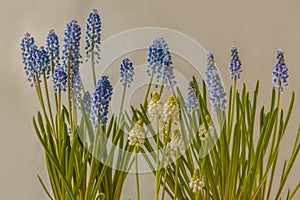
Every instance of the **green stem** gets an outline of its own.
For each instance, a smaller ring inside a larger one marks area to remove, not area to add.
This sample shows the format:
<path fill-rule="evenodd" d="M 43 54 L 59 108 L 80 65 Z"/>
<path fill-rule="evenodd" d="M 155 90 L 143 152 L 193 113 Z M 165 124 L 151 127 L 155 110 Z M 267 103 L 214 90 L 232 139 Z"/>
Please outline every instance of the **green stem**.
<path fill-rule="evenodd" d="M 96 87 L 96 72 L 95 68 L 94 53 L 93 49 L 92 47 L 91 57 L 92 71 L 93 77 L 94 87 Z"/>
<path fill-rule="evenodd" d="M 148 86 L 146 94 L 144 101 L 144 104 L 143 105 L 145 109 L 146 109 L 148 97 L 150 92 L 151 87 L 154 75 L 154 73 L 152 72 Z"/>
<path fill-rule="evenodd" d="M 200 200 L 200 191 L 197 190 L 195 194 L 195 200 Z"/>
<path fill-rule="evenodd" d="M 176 200 L 178 187 L 178 182 L 179 168 L 179 162 L 178 153 L 176 150 L 176 158 L 175 173 L 175 183 L 174 196 L 174 200 Z"/>
<path fill-rule="evenodd" d="M 140 200 L 140 195 L 139 182 L 139 178 L 138 163 L 138 150 L 136 146 L 135 151 L 135 160 L 136 166 L 135 164 L 136 170 L 136 199 L 139 200 Z"/>
<path fill-rule="evenodd" d="M 232 100 L 231 98 L 232 102 L 230 113 L 229 124 L 229 129 L 227 137 L 228 142 L 230 142 L 230 137 L 232 129 L 233 119 L 235 106 L 236 96 L 236 84 L 237 80 L 235 75 L 234 78 L 233 89 Z"/>
<path fill-rule="evenodd" d="M 121 116 L 122 114 L 124 103 L 126 93 L 127 87 L 127 82 L 125 82 L 125 84 L 123 88 L 122 98 L 121 101 L 119 114 L 118 123 L 117 123 L 119 126 Z"/>
<path fill-rule="evenodd" d="M 159 120 L 157 117 L 156 120 L 157 131 L 156 140 L 156 149 L 157 153 L 156 158 L 156 167 L 157 165 L 156 174 L 156 180 L 155 195 L 155 200 L 158 200 L 159 192 L 159 184 L 160 186 L 159 175 L 160 172 L 159 167 Z"/>
<path fill-rule="evenodd" d="M 49 113 L 50 117 L 51 124 L 54 130 L 54 127 L 55 129 L 54 124 L 52 112 L 50 100 L 48 89 L 47 81 L 45 72 L 44 70 L 43 75 L 45 89 L 46 97 L 48 108 Z"/>
<path fill-rule="evenodd" d="M 162 200 L 166 199 L 164 198 L 166 189 L 166 185 L 167 181 L 166 182 L 167 174 L 167 170 L 169 162 L 169 156 L 168 156 L 165 169 L 164 170 L 164 181 L 162 191 L 162 195 L 161 200 Z M 176 181 L 176 178 L 175 179 Z M 175 183 L 176 185 L 176 182 Z"/>

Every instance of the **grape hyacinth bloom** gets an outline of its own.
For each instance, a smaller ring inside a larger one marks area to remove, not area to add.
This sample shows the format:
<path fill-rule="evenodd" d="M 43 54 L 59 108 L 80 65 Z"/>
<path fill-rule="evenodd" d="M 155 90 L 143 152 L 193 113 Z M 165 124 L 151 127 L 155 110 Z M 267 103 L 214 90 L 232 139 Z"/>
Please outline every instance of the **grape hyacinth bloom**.
<path fill-rule="evenodd" d="M 231 79 L 240 79 L 240 74 L 242 71 L 242 64 L 239 58 L 238 51 L 236 47 L 234 46 L 232 46 L 231 51 L 231 59 L 229 64 L 230 76 Z"/>
<path fill-rule="evenodd" d="M 162 114 L 163 110 L 163 103 L 160 99 L 160 97 L 158 93 L 157 92 L 153 92 L 151 96 L 151 100 L 148 107 L 149 119 L 151 121 L 155 119 L 156 118 L 160 118 Z"/>
<path fill-rule="evenodd" d="M 84 93 L 83 99 L 83 103 L 84 109 L 86 113 L 90 113 L 91 109 L 91 97 L 89 92 L 88 91 Z"/>
<path fill-rule="evenodd" d="M 208 54 L 208 61 L 207 68 L 205 73 L 206 79 L 206 83 L 208 87 L 208 90 L 210 94 L 210 100 L 213 107 L 213 111 L 216 111 L 218 107 L 221 110 L 225 110 L 226 108 L 226 94 L 221 82 L 218 70 L 216 68 L 214 58 L 214 54 L 210 52 Z"/>
<path fill-rule="evenodd" d="M 188 113 L 190 113 L 191 112 L 193 108 L 198 108 L 198 99 L 195 92 L 194 85 L 192 79 L 191 81 L 190 79 L 188 88 L 188 92 L 185 102 L 185 104 L 187 108 Z"/>
<path fill-rule="evenodd" d="M 176 125 L 179 120 L 179 107 L 176 98 L 172 95 L 167 99 L 169 100 L 165 103 L 164 108 L 163 114 L 164 116 L 164 122 L 169 122 L 171 120 Z"/>
<path fill-rule="evenodd" d="M 86 51 L 86 60 L 89 60 L 92 56 L 96 56 L 92 58 L 94 63 L 98 63 L 100 59 L 100 52 L 101 34 L 100 36 L 101 28 L 101 20 L 97 10 L 96 9 L 92 9 L 94 10 L 90 13 L 86 22 L 86 37 L 85 35 L 86 45 L 85 49 Z"/>
<path fill-rule="evenodd" d="M 71 92 L 74 96 L 75 98 L 76 107 L 77 105 L 80 109 L 80 101 L 82 97 L 81 91 L 82 87 L 81 82 L 81 78 L 79 72 L 80 71 L 76 72 L 73 76 L 73 80 L 72 84 L 73 83 L 71 88 Z"/>
<path fill-rule="evenodd" d="M 193 192 L 194 193 L 198 192 L 199 191 L 203 190 L 204 186 L 204 182 L 203 181 L 200 177 L 200 171 L 199 169 L 195 169 L 194 172 L 193 176 L 190 180 L 189 186 L 190 188 Z"/>
<path fill-rule="evenodd" d="M 142 121 L 140 120 L 138 121 L 137 121 L 133 128 L 129 133 L 128 139 L 129 143 L 129 145 L 134 146 L 138 148 L 144 147 L 143 146 L 145 142 L 145 134 L 142 125 Z"/>
<path fill-rule="evenodd" d="M 168 46 L 164 39 L 165 38 L 159 37 L 154 40 L 151 46 L 149 46 L 148 53 L 148 57 L 147 62 L 148 60 L 148 66 L 147 73 L 149 77 L 151 74 L 155 74 L 158 82 L 162 75 L 162 68 L 164 64 L 164 60 L 167 56 L 169 59 L 170 65 L 171 63 L 171 57 Z"/>
<path fill-rule="evenodd" d="M 205 118 L 207 127 L 209 128 L 207 129 L 204 123 L 201 124 L 198 130 L 198 134 L 199 138 L 201 141 L 205 141 L 208 135 L 208 134 L 213 135 L 214 133 L 214 128 L 211 122 L 210 116 L 208 115 L 206 115 Z"/>
<path fill-rule="evenodd" d="M 120 81 L 124 87 L 126 84 L 129 88 L 133 80 L 134 71 L 133 64 L 128 58 L 125 58 L 122 62 L 120 66 Z"/>
<path fill-rule="evenodd" d="M 67 72 L 67 68 L 70 67 L 70 73 L 71 77 L 70 77 L 72 80 L 73 75 L 77 73 L 79 70 L 79 64 L 81 63 L 80 58 L 81 60 L 80 49 L 81 29 L 76 20 L 73 20 L 69 23 L 68 23 L 64 32 L 64 41 L 62 55 L 62 63 Z"/>
<path fill-rule="evenodd" d="M 33 85 L 33 81 L 35 81 L 36 71 L 36 54 L 37 48 L 33 37 L 31 37 L 30 33 L 25 33 L 25 35 L 24 37 L 21 41 L 22 61 L 24 65 L 24 69 L 27 77 L 27 79 L 31 84 L 32 87 Z"/>
<path fill-rule="evenodd" d="M 109 103 L 111 100 L 113 89 L 108 79 L 108 76 L 102 76 L 100 80 L 99 79 L 96 85 L 95 91 L 92 96 L 91 115 L 90 117 L 94 124 L 94 127 L 97 128 L 100 122 L 101 125 L 106 124 L 107 120 L 108 111 L 109 107 Z"/>
<path fill-rule="evenodd" d="M 171 89 L 175 87 L 176 83 L 175 76 L 173 70 L 173 66 L 171 66 L 172 62 L 170 59 L 171 57 L 172 56 L 168 56 L 164 58 L 163 63 L 163 69 L 162 76 L 164 83 L 164 84 L 167 89 Z"/>
<path fill-rule="evenodd" d="M 171 139 L 171 140 L 167 145 L 167 150 L 169 155 L 171 156 L 175 156 L 184 151 L 185 148 L 183 139 L 181 138 L 179 134 L 179 130 L 177 129 L 174 130 L 174 135 Z"/>
<path fill-rule="evenodd" d="M 67 82 L 67 78 L 68 76 L 64 69 L 61 65 L 58 65 L 54 71 L 53 76 L 53 82 L 54 92 L 57 93 L 58 89 L 58 88 L 62 91 L 66 91 Z"/>
<path fill-rule="evenodd" d="M 272 82 L 274 83 L 274 87 L 275 89 L 279 89 L 280 92 L 283 92 L 283 87 L 288 85 L 288 84 L 287 80 L 289 76 L 288 73 L 288 69 L 286 66 L 284 59 L 284 54 L 283 50 L 279 49 L 278 49 L 277 53 L 278 53 L 277 57 L 277 61 L 274 67 L 273 73 L 273 78 Z"/>
<path fill-rule="evenodd" d="M 59 39 L 54 30 L 50 30 L 46 40 L 46 49 L 48 56 L 50 60 L 50 64 L 53 70 L 54 66 L 56 66 L 60 65 L 59 60 L 60 60 L 59 53 Z"/>
<path fill-rule="evenodd" d="M 50 74 L 50 70 L 49 59 L 47 52 L 43 46 L 42 46 L 37 50 L 36 55 L 36 70 L 38 77 L 39 77 L 45 73 L 46 78 L 49 78 Z"/>

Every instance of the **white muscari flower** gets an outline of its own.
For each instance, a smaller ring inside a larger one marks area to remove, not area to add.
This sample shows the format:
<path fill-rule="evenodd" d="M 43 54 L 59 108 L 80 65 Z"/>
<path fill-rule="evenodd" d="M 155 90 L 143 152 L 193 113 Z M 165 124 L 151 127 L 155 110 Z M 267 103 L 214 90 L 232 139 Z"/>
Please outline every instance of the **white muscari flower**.
<path fill-rule="evenodd" d="M 137 147 L 143 147 L 143 146 L 145 142 L 145 135 L 142 125 L 142 121 L 140 120 L 138 121 L 137 121 L 135 125 L 131 131 L 130 132 L 128 138 L 129 142 L 129 146 L 130 145 Z"/>
<path fill-rule="evenodd" d="M 160 117 L 162 115 L 163 109 L 163 103 L 160 99 L 160 97 L 158 93 L 157 92 L 153 92 L 152 95 L 151 100 L 148 106 L 148 110 L 149 116 L 150 121 L 154 120 L 156 117 Z"/>
<path fill-rule="evenodd" d="M 199 171 L 199 169 L 195 169 L 193 176 L 190 180 L 189 186 L 191 190 L 195 193 L 199 191 L 203 190 L 203 189 L 205 185 L 204 186 L 204 181 L 200 178 Z"/>
<path fill-rule="evenodd" d="M 177 128 L 174 132 L 174 135 L 171 140 L 170 143 L 167 144 L 167 150 L 169 155 L 171 156 L 175 156 L 182 151 L 184 151 L 184 142 L 182 138 L 181 138 L 179 134 L 179 130 Z"/>
<path fill-rule="evenodd" d="M 171 120 L 176 125 L 179 120 L 179 107 L 175 97 L 172 94 L 168 99 L 164 106 L 164 111 L 163 113 L 164 117 L 164 121 L 167 122 Z"/>
<path fill-rule="evenodd" d="M 208 134 L 213 134 L 214 132 L 214 128 L 211 123 L 210 117 L 207 115 L 205 118 L 208 128 L 208 131 L 204 123 L 201 124 L 198 130 L 198 135 L 200 140 L 203 141 L 207 138 Z"/>

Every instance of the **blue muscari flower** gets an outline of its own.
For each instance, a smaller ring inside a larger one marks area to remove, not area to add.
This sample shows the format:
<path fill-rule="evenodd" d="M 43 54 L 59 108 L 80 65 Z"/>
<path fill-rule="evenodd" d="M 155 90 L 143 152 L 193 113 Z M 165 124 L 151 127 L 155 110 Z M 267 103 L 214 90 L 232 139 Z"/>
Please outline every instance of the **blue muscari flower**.
<path fill-rule="evenodd" d="M 198 99 L 195 92 L 194 85 L 192 80 L 189 81 L 188 92 L 187 97 L 185 101 L 185 104 L 187 108 L 188 113 L 190 113 L 191 112 L 193 108 L 198 108 Z"/>
<path fill-rule="evenodd" d="M 112 93 L 113 89 L 108 79 L 108 76 L 102 76 L 100 80 L 99 79 L 96 85 L 95 91 L 92 96 L 91 114 L 90 118 L 93 122 L 94 123 L 94 127 L 97 128 L 99 123 L 102 124 L 106 124 L 107 120 L 108 111 L 109 105 L 110 100 L 111 102 Z"/>
<path fill-rule="evenodd" d="M 120 81 L 123 85 L 124 87 L 125 85 L 126 84 L 127 84 L 129 88 L 133 80 L 134 71 L 133 64 L 128 58 L 125 58 L 122 62 L 120 66 Z"/>
<path fill-rule="evenodd" d="M 51 67 L 57 66 L 60 65 L 59 60 L 60 60 L 59 53 L 59 39 L 54 30 L 52 30 L 54 29 L 50 30 L 46 39 L 46 49 L 48 56 L 50 60 L 50 63 Z"/>
<path fill-rule="evenodd" d="M 47 52 L 43 46 L 41 46 L 36 52 L 36 69 L 38 77 L 39 77 L 45 73 L 46 78 L 49 78 L 50 74 L 50 70 L 49 59 Z"/>
<path fill-rule="evenodd" d="M 33 81 L 35 81 L 36 75 L 36 54 L 37 48 L 33 37 L 31 37 L 30 33 L 26 33 L 24 37 L 21 41 L 22 60 L 23 64 L 24 64 L 24 68 L 27 78 L 27 79 L 31 84 L 32 87 L 33 85 Z"/>
<path fill-rule="evenodd" d="M 163 65 L 162 79 L 163 79 L 165 87 L 168 89 L 174 88 L 176 84 L 175 76 L 173 70 L 173 66 L 171 66 L 172 62 L 171 59 L 170 61 L 171 56 L 168 56 L 164 58 Z"/>
<path fill-rule="evenodd" d="M 277 53 L 278 53 L 277 57 L 277 61 L 274 67 L 273 73 L 273 78 L 274 88 L 280 90 L 280 92 L 283 92 L 283 87 L 288 85 L 288 84 L 287 80 L 289 76 L 288 73 L 288 69 L 286 66 L 284 59 L 284 54 L 283 50 L 279 49 L 278 49 Z"/>
<path fill-rule="evenodd" d="M 92 52 L 95 56 L 93 62 L 96 63 L 94 62 L 98 63 L 100 59 L 100 52 L 101 34 L 100 36 L 101 28 L 101 20 L 97 10 L 96 9 L 92 9 L 94 10 L 90 13 L 88 18 L 86 22 L 86 34 L 85 38 L 86 42 L 86 48 L 85 46 L 87 60 L 89 60 L 91 57 Z"/>
<path fill-rule="evenodd" d="M 54 90 L 56 93 L 59 87 L 61 89 L 59 90 L 66 91 L 67 79 L 68 76 L 67 73 L 66 73 L 64 68 L 60 65 L 58 65 L 54 71 L 53 76 L 53 84 Z"/>
<path fill-rule="evenodd" d="M 240 74 L 242 71 L 242 64 L 239 58 L 238 51 L 236 47 L 234 46 L 232 46 L 231 51 L 231 59 L 229 65 L 230 74 L 230 78 L 233 79 L 235 78 L 240 79 Z"/>
<path fill-rule="evenodd" d="M 164 64 L 164 60 L 167 56 L 168 57 L 170 62 L 171 62 L 171 57 L 168 46 L 164 39 L 165 38 L 159 37 L 161 38 L 156 38 L 153 42 L 151 46 L 149 46 L 148 53 L 148 60 L 147 58 L 148 63 L 148 67 L 147 72 L 149 76 L 153 73 L 156 75 L 156 78 L 158 82 L 159 80 L 162 75 L 162 68 Z"/>
<path fill-rule="evenodd" d="M 91 97 L 89 92 L 88 91 L 84 93 L 83 99 L 83 103 L 84 109 L 86 113 L 90 113 L 91 109 Z"/>
<path fill-rule="evenodd" d="M 214 56 L 213 53 L 209 52 L 208 55 L 208 61 L 207 68 L 205 73 L 206 79 L 206 83 L 208 87 L 208 90 L 210 94 L 210 100 L 213 107 L 213 111 L 216 111 L 218 107 L 221 110 L 225 110 L 226 108 L 226 94 L 221 82 L 220 78 L 219 73 L 215 66 Z"/>
<path fill-rule="evenodd" d="M 81 79 L 79 71 L 78 71 L 73 75 L 73 79 L 71 88 L 71 92 L 74 96 L 75 98 L 75 102 L 76 106 L 80 108 L 80 101 L 82 97 L 81 88 L 82 90 Z"/>
<path fill-rule="evenodd" d="M 79 64 L 81 63 L 80 46 L 81 33 L 81 29 L 76 20 L 73 20 L 69 23 L 68 23 L 64 32 L 64 41 L 62 53 L 62 64 L 66 70 L 68 66 L 68 64 L 70 64 L 70 69 L 71 77 L 79 71 Z"/>

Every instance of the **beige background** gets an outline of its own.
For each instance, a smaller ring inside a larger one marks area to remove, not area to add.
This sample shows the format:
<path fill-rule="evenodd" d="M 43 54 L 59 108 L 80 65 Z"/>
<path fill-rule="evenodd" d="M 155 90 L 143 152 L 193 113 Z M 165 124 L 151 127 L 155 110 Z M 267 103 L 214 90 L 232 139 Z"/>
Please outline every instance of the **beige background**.
<path fill-rule="evenodd" d="M 42 43 L 46 34 L 50 28 L 55 28 L 61 37 L 66 23 L 73 18 L 77 18 L 82 26 L 91 8 L 99 9 L 103 23 L 103 39 L 122 31 L 136 27 L 153 26 L 165 27 L 183 32 L 196 40 L 208 50 L 213 50 L 217 57 L 217 62 L 227 88 L 232 84 L 228 78 L 228 70 L 229 50 L 232 44 L 237 44 L 244 65 L 242 79 L 252 90 L 257 79 L 261 79 L 261 91 L 259 97 L 259 103 L 268 105 L 269 101 L 271 82 L 271 71 L 274 65 L 277 48 L 283 48 L 286 54 L 286 62 L 290 72 L 289 86 L 285 91 L 282 102 L 285 106 L 293 89 L 296 93 L 296 104 L 287 135 L 283 142 L 280 154 L 280 163 L 289 157 L 295 133 L 300 121 L 300 107 L 299 102 L 300 94 L 299 79 L 300 69 L 299 65 L 300 45 L 300 0 L 273 0 L 263 1 L 259 0 L 245 1 L 238 0 L 214 1 L 193 0 L 187 1 L 163 0 L 154 0 L 150 1 L 142 0 L 96 0 L 14 0 L 6 1 L 2 0 L 0 8 L 0 21 L 1 25 L 0 38 L 0 89 L 1 93 L 0 104 L 1 137 L 0 142 L 0 199 L 21 199 L 25 200 L 40 199 L 46 199 L 36 177 L 36 173 L 45 174 L 42 157 L 42 152 L 31 125 L 31 118 L 37 109 L 37 100 L 33 91 L 29 86 L 25 78 L 20 58 L 19 42 L 25 32 L 30 31 L 36 38 L 38 43 Z M 143 199 L 150 199 L 154 191 L 152 175 L 143 175 L 141 182 Z M 298 159 L 287 185 L 293 188 L 299 181 L 300 160 Z M 125 186 L 123 199 L 135 198 L 134 193 L 134 177 L 129 177 L 127 185 Z M 279 163 L 278 167 L 283 167 Z M 296 199 L 300 199 L 299 194 Z"/>

